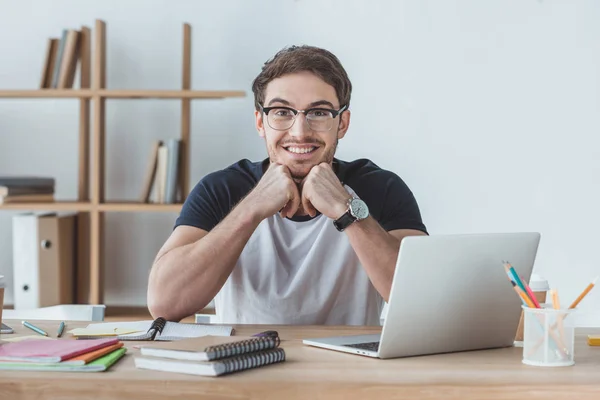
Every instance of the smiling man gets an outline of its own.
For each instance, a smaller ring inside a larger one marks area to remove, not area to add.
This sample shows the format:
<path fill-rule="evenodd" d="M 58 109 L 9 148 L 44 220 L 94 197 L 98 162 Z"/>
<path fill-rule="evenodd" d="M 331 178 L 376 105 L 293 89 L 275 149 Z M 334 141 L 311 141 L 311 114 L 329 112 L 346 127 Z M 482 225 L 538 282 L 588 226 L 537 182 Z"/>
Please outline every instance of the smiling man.
<path fill-rule="evenodd" d="M 427 235 L 416 200 L 407 185 L 395 174 L 380 168 L 369 160 L 363 159 L 347 162 L 334 158 L 338 141 L 346 135 L 350 121 L 351 83 L 339 60 L 327 50 L 308 46 L 293 46 L 282 50 L 266 63 L 254 83 L 256 129 L 266 144 L 268 158 L 259 162 L 243 160 L 204 177 L 188 196 L 172 233 L 157 255 L 150 274 L 147 306 L 154 317 L 162 316 L 170 320 L 179 320 L 200 310 L 214 298 L 218 321 L 225 323 L 372 325 L 378 325 L 383 303 L 388 299 L 401 240 L 408 235 Z"/>

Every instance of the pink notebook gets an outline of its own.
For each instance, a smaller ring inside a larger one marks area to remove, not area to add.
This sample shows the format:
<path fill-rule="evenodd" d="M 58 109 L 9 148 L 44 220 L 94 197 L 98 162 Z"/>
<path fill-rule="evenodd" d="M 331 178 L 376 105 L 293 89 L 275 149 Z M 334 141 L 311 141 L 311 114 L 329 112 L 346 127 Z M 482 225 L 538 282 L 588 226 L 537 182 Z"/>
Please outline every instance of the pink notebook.
<path fill-rule="evenodd" d="M 56 363 L 120 342 L 117 338 L 106 338 L 108 339 L 86 340 L 46 340 L 36 339 L 7 343 L 0 346 L 0 361 L 14 361 L 44 363 Z"/>

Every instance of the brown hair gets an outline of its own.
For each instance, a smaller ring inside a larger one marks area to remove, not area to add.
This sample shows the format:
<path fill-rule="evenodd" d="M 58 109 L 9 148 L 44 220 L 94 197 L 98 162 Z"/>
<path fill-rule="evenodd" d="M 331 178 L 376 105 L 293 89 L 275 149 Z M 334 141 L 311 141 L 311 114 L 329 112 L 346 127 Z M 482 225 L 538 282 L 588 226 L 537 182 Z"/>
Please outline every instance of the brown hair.
<path fill-rule="evenodd" d="M 265 91 L 268 83 L 277 78 L 287 74 L 308 71 L 319 77 L 334 88 L 341 106 L 345 105 L 349 107 L 352 85 L 346 72 L 338 58 L 330 52 L 324 49 L 305 45 L 287 47 L 281 50 L 271 59 L 265 62 L 260 73 L 253 82 L 252 89 L 254 93 L 256 110 L 260 110 L 260 105 L 264 105 L 265 97 Z"/>

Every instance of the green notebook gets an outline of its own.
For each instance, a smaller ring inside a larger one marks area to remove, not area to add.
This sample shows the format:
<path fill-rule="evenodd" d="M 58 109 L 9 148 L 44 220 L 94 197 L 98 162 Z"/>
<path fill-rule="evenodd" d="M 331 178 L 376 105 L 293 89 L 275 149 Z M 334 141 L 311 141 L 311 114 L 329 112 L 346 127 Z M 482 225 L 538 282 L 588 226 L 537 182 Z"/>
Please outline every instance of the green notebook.
<path fill-rule="evenodd" d="M 83 365 L 76 365 L 64 363 L 49 364 L 0 362 L 0 370 L 41 371 L 64 372 L 102 372 L 107 370 L 122 357 L 123 357 L 127 350 L 124 346 L 87 364 Z"/>

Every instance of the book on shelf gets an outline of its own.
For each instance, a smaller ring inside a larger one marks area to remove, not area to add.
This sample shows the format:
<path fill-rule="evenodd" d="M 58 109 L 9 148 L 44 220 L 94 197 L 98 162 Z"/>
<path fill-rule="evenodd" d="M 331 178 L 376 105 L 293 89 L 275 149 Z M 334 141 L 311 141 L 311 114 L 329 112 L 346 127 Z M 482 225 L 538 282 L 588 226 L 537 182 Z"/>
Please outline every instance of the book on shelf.
<path fill-rule="evenodd" d="M 200 338 L 186 339 L 165 344 L 145 345 L 140 348 L 140 356 L 134 358 L 135 368 L 208 376 L 218 376 L 240 371 L 261 367 L 285 361 L 286 357 L 284 349 L 280 347 L 280 339 L 276 337 L 225 337 L 207 336 Z"/>
<path fill-rule="evenodd" d="M 81 56 L 83 43 L 82 31 L 74 29 L 63 29 L 60 38 L 54 37 L 47 39 L 46 51 L 43 62 L 40 84 L 40 89 L 55 88 L 63 89 L 72 88 L 77 68 L 77 64 Z"/>
<path fill-rule="evenodd" d="M 54 187 L 55 183 L 54 178 L 40 177 L 0 177 L 0 204 L 35 202 L 50 202 L 54 201 Z"/>
<path fill-rule="evenodd" d="M 180 182 L 179 178 L 181 173 L 180 169 L 181 139 L 172 138 L 165 140 L 156 140 L 152 145 L 140 197 L 140 201 L 144 203 L 173 204 L 179 202 Z"/>
<path fill-rule="evenodd" d="M 26 203 L 53 202 L 54 200 L 54 194 L 23 194 L 21 195 L 16 195 L 0 196 L 0 204 L 22 203 Z"/>

